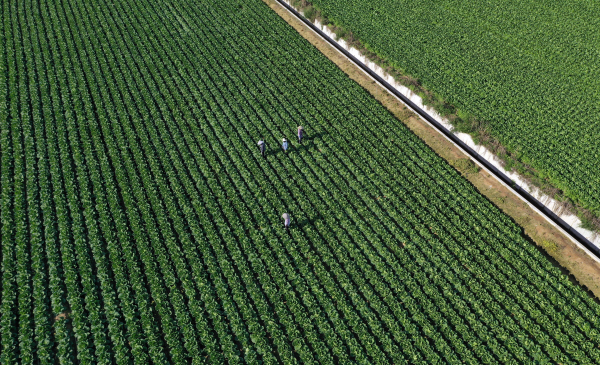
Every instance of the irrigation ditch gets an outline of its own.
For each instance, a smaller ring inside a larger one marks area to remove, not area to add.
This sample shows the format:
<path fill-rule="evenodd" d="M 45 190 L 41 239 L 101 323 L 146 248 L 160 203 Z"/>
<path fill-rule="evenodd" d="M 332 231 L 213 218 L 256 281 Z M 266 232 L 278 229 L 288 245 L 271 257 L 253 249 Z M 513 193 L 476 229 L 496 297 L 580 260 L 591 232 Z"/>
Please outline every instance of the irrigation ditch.
<path fill-rule="evenodd" d="M 403 103 L 429 125 L 460 150 L 480 167 L 487 172 L 514 194 L 528 205 L 541 216 L 560 231 L 595 261 L 600 263 L 600 248 L 592 241 L 600 241 L 600 238 L 592 236 L 589 240 L 582 232 L 589 236 L 587 230 L 577 229 L 572 226 L 578 222 L 569 216 L 570 223 L 551 210 L 553 200 L 541 195 L 538 199 L 528 191 L 527 184 L 519 185 L 518 175 L 511 178 L 508 174 L 515 175 L 515 174 L 502 170 L 499 164 L 494 160 L 495 156 L 480 146 L 467 143 L 458 135 L 453 132 L 450 125 L 440 121 L 423 107 L 418 96 L 412 98 L 404 94 L 373 69 L 376 65 L 367 59 L 354 49 L 345 49 L 343 39 L 339 42 L 305 17 L 285 0 L 274 0 L 293 16 L 309 28 L 322 39 L 353 63 L 392 95 Z M 370 67 L 367 63 L 372 63 L 374 67 Z M 358 58 L 362 56 L 365 62 Z"/>

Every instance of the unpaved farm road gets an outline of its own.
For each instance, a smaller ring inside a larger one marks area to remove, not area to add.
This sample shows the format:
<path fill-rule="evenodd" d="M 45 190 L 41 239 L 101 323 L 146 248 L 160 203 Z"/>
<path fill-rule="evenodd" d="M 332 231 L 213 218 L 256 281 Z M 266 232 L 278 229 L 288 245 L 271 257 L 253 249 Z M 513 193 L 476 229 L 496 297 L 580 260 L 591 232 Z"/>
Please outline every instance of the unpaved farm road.
<path fill-rule="evenodd" d="M 523 228 L 525 233 L 540 250 L 565 272 L 570 274 L 571 279 L 588 289 L 596 298 L 600 298 L 600 265 L 559 230 L 491 175 L 483 169 L 476 173 L 462 173 L 465 177 L 484 195 Z M 362 70 L 290 13 L 275 0 L 262 0 L 267 4 L 282 18 L 340 68 L 351 78 L 367 90 L 400 120 L 406 125 L 439 155 L 456 167 L 456 161 L 463 159 L 470 159 L 462 151 L 409 109 L 399 100 L 366 74 Z"/>

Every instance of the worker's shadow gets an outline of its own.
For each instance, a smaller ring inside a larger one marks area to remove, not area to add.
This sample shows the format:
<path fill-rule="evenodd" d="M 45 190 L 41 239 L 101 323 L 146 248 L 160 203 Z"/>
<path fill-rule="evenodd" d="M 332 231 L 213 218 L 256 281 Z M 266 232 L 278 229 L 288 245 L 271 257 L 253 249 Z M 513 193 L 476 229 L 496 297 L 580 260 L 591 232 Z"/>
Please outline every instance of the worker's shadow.
<path fill-rule="evenodd" d="M 303 144 L 299 145 L 297 144 L 293 146 L 292 147 L 290 150 L 300 152 L 305 150 L 310 147 L 307 143 L 303 142 Z"/>
<path fill-rule="evenodd" d="M 295 224 L 297 227 L 301 229 L 308 226 L 314 226 L 316 222 L 322 218 L 320 215 L 317 215 L 317 216 L 310 218 L 305 218 L 298 220 Z"/>
<path fill-rule="evenodd" d="M 297 143 L 294 144 L 293 149 L 297 150 L 298 151 L 302 151 L 310 148 L 315 146 L 316 145 L 314 141 L 315 140 L 325 135 L 325 133 L 315 133 L 317 134 L 312 134 L 309 136 L 304 137 L 301 144 Z"/>

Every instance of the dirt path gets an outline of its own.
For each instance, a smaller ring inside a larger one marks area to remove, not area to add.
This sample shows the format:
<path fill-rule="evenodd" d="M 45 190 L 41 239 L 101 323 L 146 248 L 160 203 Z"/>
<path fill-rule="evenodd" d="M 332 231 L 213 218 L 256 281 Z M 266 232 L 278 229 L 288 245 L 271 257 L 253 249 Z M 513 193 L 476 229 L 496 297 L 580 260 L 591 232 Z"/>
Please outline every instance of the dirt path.
<path fill-rule="evenodd" d="M 591 291 L 596 297 L 600 299 L 600 264 L 595 261 L 563 234 L 486 171 L 481 170 L 477 173 L 462 173 L 479 191 L 522 226 L 526 235 L 560 267 L 571 275 L 573 279 Z M 458 148 L 410 110 L 400 101 L 367 75 L 343 55 L 321 38 L 302 22 L 298 20 L 274 0 L 262 0 L 267 4 L 289 24 L 355 81 L 366 89 L 401 121 L 405 124 L 438 154 L 460 170 L 461 164 L 456 161 L 469 159 L 467 155 L 463 154 Z"/>

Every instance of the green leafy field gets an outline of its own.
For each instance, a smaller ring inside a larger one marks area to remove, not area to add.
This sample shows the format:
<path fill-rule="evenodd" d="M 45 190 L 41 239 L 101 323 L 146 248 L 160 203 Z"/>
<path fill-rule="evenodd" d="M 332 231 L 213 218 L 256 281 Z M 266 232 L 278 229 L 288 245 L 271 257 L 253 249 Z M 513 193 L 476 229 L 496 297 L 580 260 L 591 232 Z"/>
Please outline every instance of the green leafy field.
<path fill-rule="evenodd" d="M 531 362 L 590 363 L 600 361 L 600 306 L 537 251 L 516 226 L 453 169 L 259 0 L 139 0 L 109 1 L 95 0 L 3 1 L 2 6 L 0 77 L 1 185 L 1 364 L 39 364 L 330 363 L 522 363 Z M 298 125 L 304 125 L 309 136 L 301 146 L 293 136 Z M 283 230 L 281 215 L 287 211 L 293 218 L 289 234 Z M 292 141 L 287 155 L 276 145 L 284 135 Z M 260 156 L 256 143 L 262 137 L 268 144 L 266 159 Z"/>
<path fill-rule="evenodd" d="M 372 50 L 406 73 L 415 77 L 428 89 L 445 98 L 462 112 L 473 115 L 489 123 L 491 135 L 523 162 L 539 171 L 539 176 L 561 190 L 576 203 L 600 216 L 600 20 L 600 4 L 595 1 L 568 0 L 559 2 L 530 0 L 522 1 L 460 1 L 454 0 L 430 1 L 396 0 L 310 0 L 326 17 L 349 30 Z"/>

